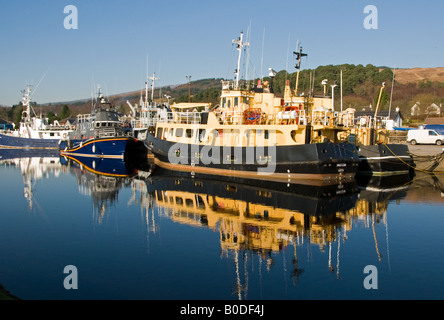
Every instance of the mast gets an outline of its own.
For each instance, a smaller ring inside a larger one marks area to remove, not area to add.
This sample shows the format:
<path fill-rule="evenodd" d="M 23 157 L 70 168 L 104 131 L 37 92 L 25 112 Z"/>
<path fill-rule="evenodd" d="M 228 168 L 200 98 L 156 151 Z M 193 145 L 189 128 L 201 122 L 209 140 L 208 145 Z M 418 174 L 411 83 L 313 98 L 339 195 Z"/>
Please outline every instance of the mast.
<path fill-rule="evenodd" d="M 22 99 L 22 103 L 26 108 L 26 115 L 25 122 L 29 123 L 31 120 L 31 95 L 30 97 L 31 89 L 31 85 L 27 85 L 26 89 L 21 91 L 23 95 Z"/>
<path fill-rule="evenodd" d="M 155 72 L 154 72 L 152 77 L 148 78 L 151 80 L 152 80 L 152 88 L 151 97 L 151 101 L 154 101 L 154 86 L 155 80 L 159 80 L 161 78 L 156 78 L 155 76 Z"/>
<path fill-rule="evenodd" d="M 295 95 L 296 97 L 298 93 L 299 79 L 300 69 L 302 56 L 303 57 L 305 57 L 309 55 L 302 52 L 302 47 L 299 47 L 299 52 L 293 52 L 294 55 L 296 55 L 297 62 L 295 66 L 295 67 L 297 70 L 297 76 L 295 90 Z"/>
<path fill-rule="evenodd" d="M 238 89 L 239 87 L 240 65 L 241 60 L 242 48 L 245 46 L 249 46 L 249 43 L 247 42 L 243 42 L 243 31 L 241 31 L 240 38 L 239 36 L 238 40 L 233 40 L 232 42 L 237 45 L 236 48 L 239 52 L 238 58 L 237 69 L 235 70 L 236 80 L 235 85 L 235 89 Z"/>
<path fill-rule="evenodd" d="M 341 112 L 343 112 L 343 71 L 341 68 L 340 75 L 340 100 Z"/>
<path fill-rule="evenodd" d="M 392 73 L 393 73 L 392 85 L 391 92 L 390 102 L 389 109 L 388 117 L 390 120 L 391 112 L 392 103 L 393 93 L 394 84 L 395 76 L 395 68 Z"/>
<path fill-rule="evenodd" d="M 374 117 L 374 126 L 375 130 L 377 127 L 377 123 L 376 119 L 379 107 L 382 94 L 383 89 L 384 91 L 385 86 L 385 82 L 383 82 L 380 90 L 377 104 Z"/>

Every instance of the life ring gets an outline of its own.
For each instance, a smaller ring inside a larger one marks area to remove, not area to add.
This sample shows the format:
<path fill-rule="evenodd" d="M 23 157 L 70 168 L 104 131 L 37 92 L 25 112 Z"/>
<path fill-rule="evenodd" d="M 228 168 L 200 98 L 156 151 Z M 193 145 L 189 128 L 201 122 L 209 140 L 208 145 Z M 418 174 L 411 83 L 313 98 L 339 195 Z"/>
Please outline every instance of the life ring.
<path fill-rule="evenodd" d="M 25 129 L 23 129 L 22 132 L 23 134 L 27 134 L 27 130 Z"/>
<path fill-rule="evenodd" d="M 66 138 L 68 136 L 66 132 L 63 134 L 63 138 Z"/>

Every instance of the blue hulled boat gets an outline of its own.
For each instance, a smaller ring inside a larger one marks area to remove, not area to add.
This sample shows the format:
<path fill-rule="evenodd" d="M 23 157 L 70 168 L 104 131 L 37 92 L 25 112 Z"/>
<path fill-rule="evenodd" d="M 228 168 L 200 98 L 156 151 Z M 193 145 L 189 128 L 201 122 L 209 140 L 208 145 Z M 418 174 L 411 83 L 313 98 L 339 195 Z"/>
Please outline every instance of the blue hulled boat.
<path fill-rule="evenodd" d="M 87 157 L 100 158 L 109 158 L 118 159 L 146 157 L 147 150 L 143 142 L 137 140 L 132 134 L 131 127 L 127 126 L 120 120 L 117 112 L 111 103 L 106 100 L 99 90 L 98 98 L 94 106 L 92 113 L 78 116 L 76 128 L 61 145 L 65 143 L 68 146 L 61 150 L 61 155 L 89 158 Z"/>

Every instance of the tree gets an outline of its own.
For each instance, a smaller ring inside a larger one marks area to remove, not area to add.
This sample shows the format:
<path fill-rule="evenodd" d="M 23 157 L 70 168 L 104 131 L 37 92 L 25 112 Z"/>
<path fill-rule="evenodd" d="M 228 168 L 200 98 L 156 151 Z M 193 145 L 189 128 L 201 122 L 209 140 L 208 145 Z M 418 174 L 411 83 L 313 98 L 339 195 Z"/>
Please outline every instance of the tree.
<path fill-rule="evenodd" d="M 64 105 L 63 106 L 60 114 L 60 118 L 63 119 L 67 119 L 70 115 L 70 110 L 67 104 L 66 104 Z"/>
<path fill-rule="evenodd" d="M 58 120 L 56 114 L 55 116 L 54 112 L 50 111 L 47 114 L 48 121 L 49 123 L 53 123 L 56 120 Z"/>

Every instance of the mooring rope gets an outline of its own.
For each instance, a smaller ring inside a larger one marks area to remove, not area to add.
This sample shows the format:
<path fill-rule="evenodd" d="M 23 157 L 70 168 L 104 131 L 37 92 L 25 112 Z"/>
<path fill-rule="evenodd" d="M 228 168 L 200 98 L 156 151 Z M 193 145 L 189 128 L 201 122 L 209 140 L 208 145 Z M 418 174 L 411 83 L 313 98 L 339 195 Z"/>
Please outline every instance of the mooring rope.
<path fill-rule="evenodd" d="M 406 165 L 411 168 L 417 171 L 425 173 L 444 174 L 444 171 L 436 171 L 420 169 L 416 167 L 411 165 L 403 160 L 402 158 L 397 155 L 389 148 L 387 144 L 383 144 L 393 155 Z M 432 155 L 429 159 L 429 161 L 431 161 L 435 160 L 436 165 L 444 159 L 444 153 L 443 153 L 433 156 Z M 410 153 L 412 156 L 413 157 L 415 156 L 414 154 Z M 418 157 L 426 157 L 424 156 L 418 156 L 416 155 Z"/>

